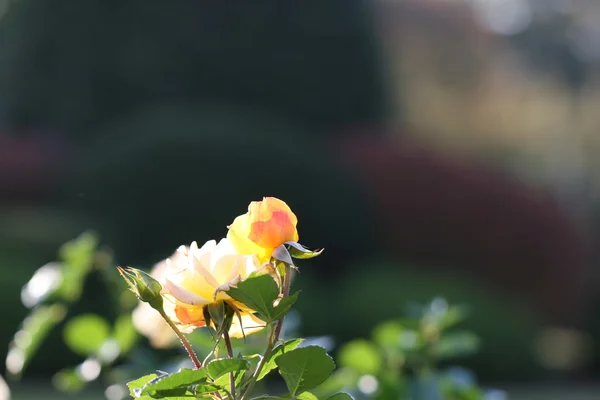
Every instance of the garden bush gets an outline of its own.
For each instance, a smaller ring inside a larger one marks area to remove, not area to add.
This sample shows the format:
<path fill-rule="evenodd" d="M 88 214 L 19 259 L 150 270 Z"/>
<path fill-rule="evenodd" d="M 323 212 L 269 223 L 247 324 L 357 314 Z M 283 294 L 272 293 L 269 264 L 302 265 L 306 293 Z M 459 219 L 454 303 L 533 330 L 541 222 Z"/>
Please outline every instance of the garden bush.
<path fill-rule="evenodd" d="M 181 247 L 168 259 L 155 265 L 150 275 L 134 268 L 116 268 L 125 281 L 118 279 L 110 253 L 98 247 L 96 236 L 85 234 L 61 247 L 59 261 L 40 268 L 23 290 L 22 302 L 32 310 L 11 343 L 6 363 L 11 377 L 20 376 L 40 348 L 47 347 L 49 335 L 61 332 L 65 347 L 61 348 L 62 355 L 73 352 L 83 361 L 78 365 L 64 368 L 53 375 L 53 383 L 59 390 L 74 394 L 97 382 L 109 386 L 106 391 L 108 399 L 130 397 L 144 399 L 178 399 L 189 398 L 243 400 L 260 392 L 275 393 L 278 397 L 252 397 L 256 399 L 270 398 L 347 400 L 368 399 L 409 398 L 416 400 L 485 400 L 488 392 L 480 388 L 472 374 L 462 369 L 439 370 L 439 362 L 477 351 L 478 339 L 472 332 L 454 329 L 467 316 L 462 308 L 451 306 L 443 299 L 437 297 L 430 304 L 413 306 L 408 318 L 399 319 L 393 307 L 387 308 L 386 323 L 369 326 L 372 342 L 365 339 L 346 343 L 337 359 L 339 370 L 322 345 L 324 338 L 295 339 L 294 326 L 283 329 L 285 316 L 296 302 L 300 292 L 291 290 L 292 274 L 300 269 L 292 259 L 309 259 L 320 255 L 323 250 L 311 251 L 298 243 L 297 217 L 283 201 L 269 197 L 249 205 L 247 213 L 236 217 L 230 225 L 225 239 Z M 178 356 L 166 364 L 146 355 L 133 326 L 149 338 L 169 333 L 179 339 L 189 357 L 187 361 Z M 97 296 L 88 290 L 86 283 L 92 274 L 100 274 L 109 289 Z M 79 309 L 81 297 L 96 297 L 96 309 L 73 314 L 71 308 Z M 286 386 L 263 380 L 272 371 L 277 371 Z M 324 300 L 320 305 L 334 313 L 340 313 L 339 303 Z M 96 314 L 101 307 L 116 311 L 107 318 Z M 135 297 L 123 292 L 125 282 Z M 136 311 L 143 311 L 142 319 L 135 317 Z M 132 314 L 136 296 L 140 301 Z M 162 324 L 171 329 L 162 333 Z M 65 363 L 68 359 L 61 356 L 58 361 Z M 341 390 L 352 391 L 353 398 Z M 160 363 L 164 366 L 151 373 Z"/>
<path fill-rule="evenodd" d="M 292 206 L 305 217 L 302 222 L 304 235 L 311 241 L 319 242 L 337 256 L 334 264 L 325 253 L 317 262 L 335 269 L 349 258 L 349 250 L 354 248 L 352 257 L 360 257 L 377 248 L 370 216 L 369 204 L 361 190 L 317 140 L 307 138 L 306 130 L 279 118 L 245 109 L 212 106 L 174 105 L 155 106 L 108 124 L 91 144 L 81 152 L 72 176 L 64 189 L 65 205 L 95 217 L 98 224 L 92 227 L 98 231 L 106 244 L 113 248 L 121 261 L 130 264 L 143 265 L 170 254 L 178 244 L 190 237 L 202 239 L 223 227 L 223 221 L 243 198 L 256 198 L 265 194 L 293 198 Z M 340 231 L 351 219 L 353 228 Z"/>
<path fill-rule="evenodd" d="M 318 271 L 306 271 L 298 284 L 305 294 L 303 301 L 295 307 L 303 317 L 302 332 L 306 335 L 331 335 L 339 344 L 358 337 L 366 337 L 375 325 L 391 316 L 401 317 L 407 313 L 407 305 L 414 303 L 424 303 L 439 295 L 454 304 L 463 304 L 467 307 L 469 318 L 460 325 L 466 329 L 476 332 L 481 340 L 481 350 L 463 363 L 476 370 L 483 379 L 499 380 L 503 379 L 518 381 L 545 376 L 545 372 L 539 364 L 534 353 L 535 339 L 547 322 L 544 316 L 524 305 L 523 299 L 507 296 L 484 282 L 456 272 L 445 272 L 441 269 L 423 269 L 405 264 L 376 261 L 354 265 L 335 281 L 325 284 L 320 280 Z M 318 305 L 328 303 L 326 310 Z"/>
<path fill-rule="evenodd" d="M 308 135 L 336 134 L 338 127 L 348 124 L 379 123 L 384 112 L 384 96 L 378 51 L 367 0 L 325 0 L 304 2 L 299 7 L 285 7 L 277 0 L 249 3 L 244 1 L 222 2 L 183 0 L 173 3 L 126 0 L 120 2 L 60 0 L 12 2 L 0 26 L 0 86 L 5 104 L 5 117 L 12 125 L 41 127 L 69 135 L 75 140 L 81 141 L 100 124 L 157 102 L 178 101 L 208 101 L 263 108 L 283 116 L 304 121 L 325 131 L 306 131 Z"/>

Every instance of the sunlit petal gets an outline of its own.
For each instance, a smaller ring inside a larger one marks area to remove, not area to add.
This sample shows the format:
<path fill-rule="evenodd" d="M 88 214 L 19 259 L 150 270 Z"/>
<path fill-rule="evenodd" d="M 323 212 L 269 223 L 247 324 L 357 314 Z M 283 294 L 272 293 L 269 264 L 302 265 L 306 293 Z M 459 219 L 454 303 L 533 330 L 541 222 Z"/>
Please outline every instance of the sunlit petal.
<path fill-rule="evenodd" d="M 178 285 L 173 283 L 168 279 L 165 282 L 165 287 L 174 298 L 179 301 L 186 304 L 199 306 L 210 304 L 210 301 L 203 297 Z"/>

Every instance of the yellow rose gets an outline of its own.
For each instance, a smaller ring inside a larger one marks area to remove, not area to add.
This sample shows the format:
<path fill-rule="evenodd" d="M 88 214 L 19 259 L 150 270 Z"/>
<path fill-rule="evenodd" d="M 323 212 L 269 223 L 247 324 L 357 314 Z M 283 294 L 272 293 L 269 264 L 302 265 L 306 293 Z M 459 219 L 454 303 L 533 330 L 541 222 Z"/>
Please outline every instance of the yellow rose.
<path fill-rule="evenodd" d="M 227 237 L 239 254 L 257 254 L 261 262 L 269 262 L 275 248 L 289 241 L 297 242 L 299 238 L 296 227 L 297 223 L 297 218 L 286 203 L 274 197 L 266 197 L 261 201 L 250 202 L 247 214 L 236 217 L 232 224 L 228 227 L 229 231 Z"/>
<path fill-rule="evenodd" d="M 241 303 L 234 300 L 225 292 L 248 277 L 251 273 L 263 270 L 267 272 L 267 266 L 263 267 L 255 255 L 242 255 L 237 252 L 228 239 L 222 239 L 218 244 L 213 240 L 209 241 L 200 248 L 193 242 L 189 248 L 182 246 L 178 249 L 178 257 L 168 259 L 163 285 L 164 309 L 166 313 L 183 332 L 189 332 L 199 327 L 206 326 L 204 315 L 204 308 L 209 305 L 225 301 L 240 311 L 242 327 L 239 318 L 234 316 L 229 334 L 233 337 L 241 337 L 259 331 L 264 328 L 265 322 L 256 317 L 253 311 Z"/>

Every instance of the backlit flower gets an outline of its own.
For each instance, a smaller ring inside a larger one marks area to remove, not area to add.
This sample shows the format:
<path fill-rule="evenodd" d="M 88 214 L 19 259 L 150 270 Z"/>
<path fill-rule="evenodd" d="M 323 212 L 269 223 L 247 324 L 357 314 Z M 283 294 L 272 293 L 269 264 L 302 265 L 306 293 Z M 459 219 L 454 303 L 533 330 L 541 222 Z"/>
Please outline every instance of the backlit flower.
<path fill-rule="evenodd" d="M 164 308 L 168 316 L 185 332 L 190 332 L 196 328 L 206 326 L 205 315 L 205 307 L 223 302 L 227 303 L 239 312 L 233 319 L 231 328 L 229 332 L 232 337 L 241 337 L 258 331 L 264 328 L 265 323 L 254 315 L 254 311 L 243 304 L 234 300 L 225 292 L 245 279 L 253 272 L 262 271 L 268 272 L 269 265 L 263 266 L 256 255 L 245 255 L 239 254 L 228 239 L 222 239 L 218 244 L 213 240 L 209 241 L 200 248 L 193 242 L 190 247 L 181 246 L 176 257 L 167 260 L 163 286 Z"/>
<path fill-rule="evenodd" d="M 274 197 L 266 197 L 261 201 L 251 202 L 248 208 L 248 212 L 235 218 L 229 229 L 227 237 L 238 253 L 243 254 L 257 254 L 261 262 L 268 262 L 275 249 L 286 242 L 290 241 L 297 242 L 299 238 L 296 227 L 297 223 L 297 218 L 286 203 Z"/>

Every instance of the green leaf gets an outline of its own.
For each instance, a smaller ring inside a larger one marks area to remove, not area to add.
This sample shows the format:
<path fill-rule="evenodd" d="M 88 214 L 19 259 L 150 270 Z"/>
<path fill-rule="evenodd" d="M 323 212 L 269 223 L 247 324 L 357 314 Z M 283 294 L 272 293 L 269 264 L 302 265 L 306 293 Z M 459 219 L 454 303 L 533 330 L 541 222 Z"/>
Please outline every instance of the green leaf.
<path fill-rule="evenodd" d="M 213 400 L 213 398 L 209 397 L 198 397 L 191 393 L 186 394 L 188 395 L 173 395 L 168 393 L 162 394 L 162 393 L 156 396 L 158 396 L 159 397 L 149 396 L 145 395 L 138 398 L 140 400 L 153 400 L 157 399 L 172 400 L 196 400 L 200 399 L 209 400 Z"/>
<path fill-rule="evenodd" d="M 283 298 L 282 298 L 277 306 L 274 308 L 272 320 L 278 320 L 284 317 L 290 310 L 292 306 L 297 300 L 298 296 L 300 292 L 299 291 L 291 295 Z"/>
<path fill-rule="evenodd" d="M 434 350 L 438 358 L 450 358 L 464 356 L 471 354 L 477 351 L 479 346 L 479 339 L 475 334 L 465 331 L 454 332 L 448 333 L 441 337 L 435 345 Z"/>
<path fill-rule="evenodd" d="M 236 358 L 233 359 L 229 358 L 222 358 L 213 360 L 206 366 L 207 372 L 210 377 L 215 380 L 222 376 L 231 372 L 235 372 L 244 371 L 248 369 L 251 364 L 247 361 L 242 359 Z"/>
<path fill-rule="evenodd" d="M 252 309 L 258 312 L 268 322 L 272 321 L 274 313 L 273 304 L 279 294 L 279 290 L 275 281 L 270 275 L 259 275 L 250 277 L 244 281 L 239 283 L 236 288 L 232 288 L 226 293 L 236 300 L 241 302 Z"/>
<path fill-rule="evenodd" d="M 403 329 L 404 330 L 413 330 L 418 331 L 421 327 L 421 321 L 420 319 L 412 318 L 401 318 L 397 320 L 397 322 Z"/>
<path fill-rule="evenodd" d="M 65 318 L 67 311 L 64 305 L 59 304 L 55 304 L 50 306 L 39 306 L 33 310 L 25 319 L 20 330 L 16 333 L 14 338 L 10 345 L 6 362 L 7 372 L 14 376 L 19 376 L 23 371 L 42 344 L 51 330 Z M 27 340 L 22 340 L 22 338 L 27 338 Z"/>
<path fill-rule="evenodd" d="M 141 390 L 136 390 L 134 391 L 138 396 L 143 395 L 152 395 L 158 392 L 169 391 L 176 389 L 184 389 L 189 386 L 198 384 L 200 386 L 206 384 L 206 369 L 193 370 L 189 369 L 180 369 L 179 371 L 169 374 L 165 374 L 154 379 L 143 386 Z M 218 390 L 215 388 L 207 391 L 213 391 Z"/>
<path fill-rule="evenodd" d="M 75 393 L 80 391 L 86 386 L 86 382 L 82 380 L 73 368 L 65 369 L 58 372 L 53 376 L 52 381 L 53 384 L 59 391 L 67 393 Z"/>
<path fill-rule="evenodd" d="M 285 381 L 289 391 L 294 396 L 297 394 L 314 388 L 326 380 L 327 378 L 336 367 L 331 357 L 327 355 L 325 349 L 317 346 L 309 346 L 302 348 L 298 348 L 281 355 L 275 359 L 280 374 Z"/>
<path fill-rule="evenodd" d="M 250 400 L 289 400 L 292 398 L 288 397 L 281 397 L 277 396 L 261 395 L 263 396 L 256 397 Z"/>
<path fill-rule="evenodd" d="M 288 268 L 285 263 L 281 262 L 277 262 L 276 265 L 276 269 L 279 275 L 279 283 L 280 287 L 282 287 L 284 283 L 286 274 L 288 273 Z"/>
<path fill-rule="evenodd" d="M 409 329 L 403 329 L 400 335 L 399 340 L 399 344 L 400 350 L 405 352 L 412 351 L 416 351 L 421 349 L 424 347 L 426 340 L 420 332 L 415 330 Z"/>
<path fill-rule="evenodd" d="M 215 392 L 223 389 L 223 387 L 215 383 L 211 383 L 206 382 L 198 384 L 194 387 L 194 392 L 196 395 Z"/>
<path fill-rule="evenodd" d="M 317 388 L 312 390 L 318 397 L 325 398 L 333 393 L 335 393 L 350 387 L 356 387 L 357 383 L 361 376 L 359 373 L 354 370 L 340 368 L 335 371 L 326 381 Z"/>
<path fill-rule="evenodd" d="M 60 258 L 64 261 L 62 274 L 63 274 L 61 285 L 56 290 L 55 295 L 70 303 L 79 299 L 82 293 L 84 280 L 93 268 L 96 248 L 98 244 L 96 236 L 89 232 L 81 234 L 78 238 L 64 244 L 59 251 Z"/>
<path fill-rule="evenodd" d="M 139 336 L 133 324 L 131 314 L 127 314 L 119 316 L 117 319 L 114 326 L 113 335 L 114 338 L 119 345 L 121 354 L 127 353 L 136 343 L 139 337 Z"/>
<path fill-rule="evenodd" d="M 63 331 L 63 337 L 65 342 L 72 351 L 81 355 L 86 356 L 95 354 L 106 340 L 110 337 L 111 329 L 110 324 L 103 318 L 94 314 L 83 314 L 69 321 L 66 325 Z"/>
<path fill-rule="evenodd" d="M 402 333 L 403 329 L 401 325 L 397 322 L 393 321 L 387 321 L 376 326 L 373 331 L 373 339 L 377 344 L 386 349 L 394 349 L 399 347 L 400 341 L 400 337 Z"/>
<path fill-rule="evenodd" d="M 91 232 L 84 232 L 78 237 L 62 245 L 58 252 L 61 259 L 70 264 L 88 263 L 92 257 L 95 250 L 99 242 L 97 236 Z"/>
<path fill-rule="evenodd" d="M 230 378 L 229 374 L 225 374 L 220 377 L 211 383 L 215 385 L 225 389 L 230 390 Z M 249 374 L 249 370 L 241 371 L 234 372 L 234 384 L 236 388 L 243 388 L 242 382 L 247 375 Z"/>
<path fill-rule="evenodd" d="M 468 314 L 466 308 L 458 306 L 453 306 L 448 308 L 448 309 L 443 315 L 440 319 L 440 325 L 443 330 L 450 328 L 456 325 L 465 320 Z"/>
<path fill-rule="evenodd" d="M 353 369 L 362 374 L 366 374 L 377 375 L 382 366 L 383 360 L 378 348 L 370 342 L 362 339 L 358 339 L 347 343 L 340 349 L 339 358 L 340 366 Z"/>
<path fill-rule="evenodd" d="M 318 398 L 313 394 L 309 392 L 303 392 L 297 396 L 297 399 L 302 400 L 318 400 Z"/>
<path fill-rule="evenodd" d="M 333 394 L 333 395 L 327 398 L 327 400 L 353 400 L 353 398 L 348 394 L 344 392 L 340 392 L 340 393 Z"/>
<path fill-rule="evenodd" d="M 313 258 L 318 256 L 322 253 L 324 249 L 316 250 L 317 251 L 312 251 L 306 248 L 300 244 L 295 242 L 286 242 L 285 244 L 289 246 L 288 249 L 289 252 L 293 258 L 302 259 L 308 259 Z"/>
<path fill-rule="evenodd" d="M 276 360 L 279 356 L 285 353 L 295 349 L 304 339 L 293 339 L 285 342 L 275 347 L 269 356 L 262 369 L 257 379 L 258 381 L 262 379 L 271 371 L 277 367 Z"/>
<path fill-rule="evenodd" d="M 136 397 L 135 393 L 136 389 L 140 392 L 144 385 L 157 378 L 159 376 L 156 374 L 150 374 L 129 382 L 127 384 L 130 394 L 132 397 L 136 398 Z"/>

